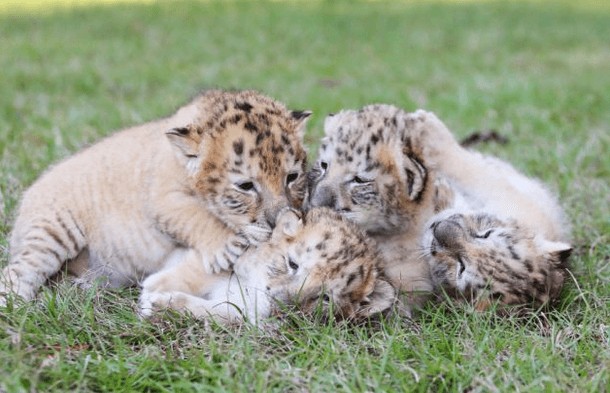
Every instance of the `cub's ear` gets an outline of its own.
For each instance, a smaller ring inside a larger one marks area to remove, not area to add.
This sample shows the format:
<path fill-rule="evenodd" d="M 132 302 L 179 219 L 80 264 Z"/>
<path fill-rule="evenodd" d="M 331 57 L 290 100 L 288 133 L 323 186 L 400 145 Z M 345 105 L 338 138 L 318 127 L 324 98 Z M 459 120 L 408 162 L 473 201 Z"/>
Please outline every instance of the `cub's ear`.
<path fill-rule="evenodd" d="M 387 281 L 377 277 L 373 292 L 364 300 L 365 304 L 362 304 L 362 309 L 359 316 L 366 317 L 371 316 L 375 314 L 380 313 L 388 309 L 393 305 L 396 296 L 396 292 L 393 286 Z"/>
<path fill-rule="evenodd" d="M 296 210 L 290 208 L 286 208 L 278 214 L 276 224 L 276 228 L 274 231 L 274 238 L 277 232 L 281 232 L 280 235 L 289 237 L 293 239 L 302 228 L 304 224 L 300 213 Z"/>
<path fill-rule="evenodd" d="M 166 132 L 167 137 L 174 147 L 188 158 L 197 158 L 199 154 L 199 148 L 202 138 L 202 129 L 191 124 L 183 127 L 176 127 Z"/>
<path fill-rule="evenodd" d="M 290 113 L 292 118 L 296 123 L 296 132 L 300 139 L 302 140 L 304 136 L 305 130 L 305 126 L 309 117 L 311 116 L 312 112 L 307 110 L 294 110 Z"/>
<path fill-rule="evenodd" d="M 547 250 L 550 254 L 552 259 L 554 260 L 556 265 L 560 267 L 567 267 L 568 260 L 573 250 L 573 249 L 569 244 L 561 242 L 547 242 Z"/>
<path fill-rule="evenodd" d="M 427 169 L 419 158 L 409 149 L 409 148 L 405 147 L 403 149 L 403 161 L 402 165 L 405 177 L 406 192 L 409 200 L 416 201 L 420 198 L 426 186 L 426 182 L 428 174 Z"/>
<path fill-rule="evenodd" d="M 325 134 L 326 136 L 333 134 L 335 131 L 339 126 L 341 121 L 340 116 L 336 116 L 334 113 L 330 113 L 324 120 L 324 126 L 323 126 Z"/>
<path fill-rule="evenodd" d="M 538 243 L 541 248 L 543 253 L 547 255 L 551 263 L 561 268 L 567 267 L 567 263 L 570 256 L 573 250 L 572 246 L 566 243 L 558 241 L 550 241 L 545 239 L 541 236 L 537 236 L 535 239 Z"/>

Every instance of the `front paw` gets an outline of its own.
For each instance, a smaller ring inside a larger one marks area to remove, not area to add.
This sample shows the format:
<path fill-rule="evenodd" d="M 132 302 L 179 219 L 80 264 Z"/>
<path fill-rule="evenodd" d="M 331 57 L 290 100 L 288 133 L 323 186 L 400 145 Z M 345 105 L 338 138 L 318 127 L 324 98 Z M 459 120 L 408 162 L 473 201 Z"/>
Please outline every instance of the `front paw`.
<path fill-rule="evenodd" d="M 237 260 L 246 250 L 251 244 L 247 237 L 241 234 L 234 234 L 228 239 L 223 248 L 212 254 L 208 253 L 203 253 L 203 264 L 206 272 L 214 274 L 223 271 L 231 270 L 234 264 Z"/>
<path fill-rule="evenodd" d="M 140 296 L 138 304 L 138 313 L 141 318 L 149 318 L 159 311 L 163 309 L 168 308 L 169 299 L 164 296 L 160 293 L 150 292 L 143 290 Z"/>
<path fill-rule="evenodd" d="M 256 225 L 252 225 L 246 227 L 242 233 L 241 231 L 243 237 L 246 238 L 250 245 L 254 245 L 255 246 L 265 242 L 269 240 L 272 233 L 272 229 L 263 227 Z"/>

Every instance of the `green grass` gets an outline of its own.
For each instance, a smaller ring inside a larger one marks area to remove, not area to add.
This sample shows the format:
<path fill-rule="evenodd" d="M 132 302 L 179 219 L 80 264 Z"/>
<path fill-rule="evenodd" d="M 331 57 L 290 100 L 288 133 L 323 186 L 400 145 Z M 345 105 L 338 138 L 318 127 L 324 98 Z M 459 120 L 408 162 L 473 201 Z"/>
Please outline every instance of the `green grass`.
<path fill-rule="evenodd" d="M 51 7 L 40 0 L 41 7 L 0 7 L 0 245 L 4 264 L 7 258 L 7 237 L 20 194 L 48 165 L 119 128 L 167 115 L 203 87 L 255 88 L 287 103 L 292 108 L 314 110 L 306 141 L 314 157 L 325 114 L 374 102 L 392 103 L 410 110 L 421 107 L 434 111 L 461 137 L 475 130 L 493 129 L 510 138 L 510 144 L 481 147 L 510 161 L 529 174 L 540 177 L 559 193 L 573 224 L 575 251 L 572 261 L 575 280 L 565 289 L 558 309 L 524 320 L 474 313 L 458 305 L 428 306 L 414 322 L 395 319 L 369 326 L 347 326 L 308 321 L 297 317 L 268 332 L 245 327 L 226 330 L 173 314 L 154 322 L 141 322 L 134 313 L 137 289 L 114 292 L 83 291 L 64 285 L 43 291 L 37 302 L 0 311 L 0 391 L 545 391 L 610 391 L 610 71 L 610 6 L 590 1 L 579 7 L 568 2 L 489 2 L 397 3 L 311 2 L 247 3 L 183 2 Z"/>

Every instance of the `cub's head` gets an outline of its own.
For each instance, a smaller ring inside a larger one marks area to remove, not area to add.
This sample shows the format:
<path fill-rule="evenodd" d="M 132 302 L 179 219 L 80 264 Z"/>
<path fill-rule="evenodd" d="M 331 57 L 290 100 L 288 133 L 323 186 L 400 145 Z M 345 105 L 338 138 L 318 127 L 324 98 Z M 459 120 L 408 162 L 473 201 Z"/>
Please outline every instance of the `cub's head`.
<path fill-rule="evenodd" d="M 200 196 L 205 205 L 222 221 L 231 228 L 244 234 L 254 244 L 266 240 L 273 229 L 278 212 L 288 205 L 300 209 L 306 190 L 306 154 L 302 144 L 305 123 L 311 112 L 291 111 L 278 102 L 252 91 L 229 92 L 225 91 L 209 91 L 196 98 L 192 105 L 196 106 L 196 116 L 193 123 L 167 131 L 167 135 L 188 172 L 190 185 L 194 193 Z"/>
<path fill-rule="evenodd" d="M 445 289 L 450 293 L 456 292 L 476 301 L 478 306 L 484 308 L 493 300 L 497 300 L 504 304 L 515 304 L 533 306 L 543 305 L 558 295 L 563 285 L 568 257 L 572 249 L 568 244 L 546 240 L 519 226 L 514 221 L 504 221 L 486 214 L 460 214 L 450 211 L 445 211 L 432 218 L 426 228 L 422 244 L 430 266 L 433 280 L 437 286 Z"/>
<path fill-rule="evenodd" d="M 335 212 L 325 208 L 312 209 L 303 220 L 297 212 L 288 209 L 282 213 L 270 241 L 259 246 L 243 265 L 247 268 L 267 266 L 267 289 L 269 296 L 283 303 L 296 305 L 305 312 L 311 312 L 321 307 L 323 312 L 328 313 L 331 309 L 336 317 L 348 319 L 363 318 L 388 309 L 394 302 L 395 292 L 392 286 L 384 279 L 382 261 L 377 251 L 375 243 L 353 224 L 345 220 Z M 242 267 L 236 265 L 236 271 Z"/>
<path fill-rule="evenodd" d="M 356 223 L 370 234 L 391 234 L 407 231 L 432 205 L 430 186 L 433 180 L 425 164 L 420 143 L 421 126 L 424 121 L 414 114 L 409 114 L 391 105 L 370 105 L 358 110 L 345 110 L 328 117 L 325 122 L 325 136 L 322 141 L 317 161 L 308 175 L 310 184 L 309 206 L 328 206 Z"/>

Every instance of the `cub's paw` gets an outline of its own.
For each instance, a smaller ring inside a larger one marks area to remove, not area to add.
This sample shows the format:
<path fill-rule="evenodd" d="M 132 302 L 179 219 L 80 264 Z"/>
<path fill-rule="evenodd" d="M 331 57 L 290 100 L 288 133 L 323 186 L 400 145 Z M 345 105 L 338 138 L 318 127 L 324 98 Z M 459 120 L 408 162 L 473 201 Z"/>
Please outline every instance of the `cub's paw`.
<path fill-rule="evenodd" d="M 234 264 L 237 260 L 251 244 L 247 237 L 239 233 L 233 235 L 228 238 L 224 246 L 216 252 L 212 254 L 204 252 L 203 255 L 203 265 L 207 273 L 218 273 L 222 271 L 231 270 Z"/>
<path fill-rule="evenodd" d="M 255 246 L 265 242 L 269 240 L 271 236 L 272 232 L 271 228 L 262 227 L 257 225 L 248 225 L 241 234 L 246 238 L 250 245 L 254 245 Z"/>
<path fill-rule="evenodd" d="M 172 308 L 178 310 L 180 309 L 181 305 L 178 297 L 174 297 L 171 293 L 163 292 L 151 292 L 144 290 L 140 296 L 138 304 L 138 313 L 141 318 L 149 318 L 161 311 Z"/>

